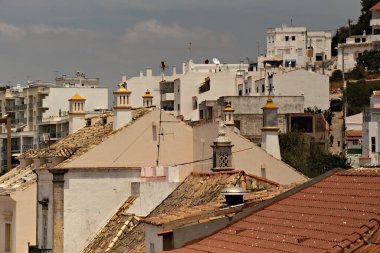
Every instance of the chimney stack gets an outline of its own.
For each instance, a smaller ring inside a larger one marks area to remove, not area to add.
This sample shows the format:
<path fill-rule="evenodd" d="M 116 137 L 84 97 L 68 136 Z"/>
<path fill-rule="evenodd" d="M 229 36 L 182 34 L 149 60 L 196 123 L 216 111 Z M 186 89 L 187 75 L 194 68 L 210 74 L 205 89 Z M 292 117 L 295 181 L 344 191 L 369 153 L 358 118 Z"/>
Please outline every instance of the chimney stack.
<path fill-rule="evenodd" d="M 122 80 L 121 81 L 122 83 L 126 83 L 127 81 L 127 76 L 124 72 L 122 75 Z"/>
<path fill-rule="evenodd" d="M 176 67 L 177 66 L 173 66 L 172 69 L 172 74 L 173 76 L 177 74 Z"/>
<path fill-rule="evenodd" d="M 152 75 L 152 68 L 146 68 L 146 75 L 147 77 L 151 77 Z"/>
<path fill-rule="evenodd" d="M 280 151 L 278 135 L 279 133 L 278 120 L 278 116 L 277 114 L 278 108 L 273 102 L 271 97 L 269 95 L 266 105 L 262 107 L 263 113 L 263 122 L 262 135 L 261 148 L 276 158 L 281 160 L 281 156 Z"/>
<path fill-rule="evenodd" d="M 143 100 L 143 107 L 148 107 L 153 106 L 152 101 L 153 103 L 153 96 L 151 94 L 149 89 L 147 89 L 145 93 L 146 94 L 142 96 Z"/>
<path fill-rule="evenodd" d="M 211 170 L 215 172 L 220 171 L 226 171 L 233 170 L 232 165 L 232 147 L 235 146 L 231 144 L 231 142 L 226 135 L 225 130 L 225 126 L 221 120 L 219 124 L 218 137 L 214 140 L 213 145 L 210 146 L 213 148 L 213 167 Z"/>
<path fill-rule="evenodd" d="M 129 100 L 131 92 L 126 89 L 123 85 L 119 85 L 119 89 L 113 92 L 114 96 L 114 104 L 113 111 L 114 109 L 113 124 L 113 129 L 114 131 L 126 125 L 132 121 L 132 118 L 131 107 L 129 104 Z"/>
<path fill-rule="evenodd" d="M 85 110 L 84 108 L 86 99 L 82 98 L 77 92 L 73 97 L 69 99 L 69 134 L 71 134 L 75 132 L 79 129 L 85 126 Z"/>
<path fill-rule="evenodd" d="M 231 102 L 228 102 L 226 105 L 226 106 L 223 111 L 225 125 L 229 127 L 234 126 L 234 110 L 231 105 Z"/>

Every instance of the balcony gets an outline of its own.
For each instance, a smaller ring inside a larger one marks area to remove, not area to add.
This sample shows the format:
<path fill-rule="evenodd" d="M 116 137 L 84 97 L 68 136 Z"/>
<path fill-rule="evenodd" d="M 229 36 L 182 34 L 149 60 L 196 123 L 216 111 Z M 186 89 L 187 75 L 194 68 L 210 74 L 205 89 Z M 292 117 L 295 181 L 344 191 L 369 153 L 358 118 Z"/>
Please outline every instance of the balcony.
<path fill-rule="evenodd" d="M 376 18 L 378 19 L 371 19 L 370 22 L 370 26 L 380 26 L 380 18 Z"/>
<path fill-rule="evenodd" d="M 164 93 L 166 94 L 162 94 L 162 100 L 163 102 L 168 101 L 174 101 L 174 93 Z"/>
<path fill-rule="evenodd" d="M 5 111 L 7 112 L 11 112 L 15 110 L 15 106 L 5 106 Z"/>
<path fill-rule="evenodd" d="M 15 106 L 15 110 L 25 110 L 27 108 L 26 104 L 21 104 L 23 105 L 17 105 Z"/>
<path fill-rule="evenodd" d="M 52 249 L 41 249 L 37 246 L 33 246 L 29 245 L 29 247 L 27 248 L 29 248 L 28 252 L 31 253 L 51 253 L 53 252 Z"/>
<path fill-rule="evenodd" d="M 24 151 L 32 149 L 37 149 L 38 148 L 36 144 L 24 144 L 26 145 L 22 145 L 22 150 Z"/>
<path fill-rule="evenodd" d="M 380 41 L 380 34 L 373 34 L 375 35 L 371 35 L 371 40 L 372 42 L 376 42 Z"/>

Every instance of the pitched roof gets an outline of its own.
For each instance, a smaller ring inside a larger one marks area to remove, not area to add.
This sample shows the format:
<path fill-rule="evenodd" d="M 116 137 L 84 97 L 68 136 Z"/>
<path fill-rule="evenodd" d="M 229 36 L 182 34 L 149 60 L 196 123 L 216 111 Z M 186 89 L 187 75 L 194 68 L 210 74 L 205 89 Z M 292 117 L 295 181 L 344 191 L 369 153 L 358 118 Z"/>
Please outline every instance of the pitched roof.
<path fill-rule="evenodd" d="M 100 231 L 86 247 L 81 253 L 102 253 L 107 251 L 112 248 L 117 240 L 121 233 L 124 233 L 133 229 L 139 222 L 140 218 L 126 212 L 133 203 L 136 197 L 130 196 Z"/>
<path fill-rule="evenodd" d="M 158 206 L 146 217 L 154 220 L 154 217 L 165 218 L 168 223 L 179 217 L 173 217 L 172 213 L 178 212 L 178 214 L 186 209 L 198 209 L 203 207 L 205 212 L 213 208 L 217 208 L 221 200 L 221 190 L 226 187 L 231 186 L 239 186 L 252 192 L 256 192 L 260 193 L 274 187 L 278 187 L 278 184 L 265 179 L 247 174 L 242 171 L 232 171 L 228 172 L 206 173 L 193 172 Z M 122 234 L 118 239 L 112 248 L 112 252 L 145 252 L 144 237 L 144 225 L 141 223 L 130 231 Z M 92 248 L 93 252 L 99 252 L 105 248 Z M 119 230 L 121 224 L 113 227 L 114 230 Z M 114 238 L 109 237 L 108 243 Z"/>
<path fill-rule="evenodd" d="M 92 125 L 84 127 L 73 133 L 61 139 L 55 143 L 49 148 L 35 149 L 29 150 L 25 152 L 17 158 L 22 159 L 47 158 L 58 157 L 66 159 L 55 167 L 59 168 L 62 167 L 71 161 L 75 159 L 83 154 L 103 141 L 110 136 L 113 132 L 112 121 L 106 124 L 102 124 L 102 122 L 98 122 Z M 132 110 L 132 116 L 134 121 L 135 120 L 151 110 L 142 108 L 140 109 Z M 107 113 L 98 117 L 110 116 Z"/>
<path fill-rule="evenodd" d="M 246 217 L 218 232 L 201 240 L 170 252 L 227 252 L 344 252 L 372 252 L 373 248 L 378 248 L 377 244 L 379 236 L 380 218 L 380 169 L 357 169 L 347 171 L 335 170 L 328 175 L 301 186 L 293 192 L 280 195 L 275 201 L 271 200 L 259 207 Z"/>
<path fill-rule="evenodd" d="M 378 3 L 371 7 L 370 10 L 371 11 L 379 11 L 380 9 L 380 2 L 378 2 Z"/>
<path fill-rule="evenodd" d="M 80 95 L 81 94 L 76 93 L 76 94 L 68 100 L 73 101 L 82 101 L 87 100 Z"/>
<path fill-rule="evenodd" d="M 18 166 L 0 177 L 0 195 L 7 195 L 17 190 L 24 189 L 25 189 L 36 182 L 37 178 L 36 174 L 32 171 L 30 164 L 29 166 L 25 167 Z"/>
<path fill-rule="evenodd" d="M 362 131 L 352 130 L 350 131 L 346 131 L 346 137 L 350 139 L 353 139 L 362 138 Z"/>

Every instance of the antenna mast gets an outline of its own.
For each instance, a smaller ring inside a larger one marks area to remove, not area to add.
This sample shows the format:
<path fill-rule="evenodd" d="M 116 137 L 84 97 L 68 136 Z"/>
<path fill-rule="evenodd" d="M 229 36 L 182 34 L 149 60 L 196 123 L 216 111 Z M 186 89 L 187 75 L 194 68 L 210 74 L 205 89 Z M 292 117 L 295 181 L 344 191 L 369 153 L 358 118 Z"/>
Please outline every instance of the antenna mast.
<path fill-rule="evenodd" d="M 164 78 L 165 69 L 166 69 L 165 61 L 161 61 L 161 67 L 160 65 L 161 71 L 161 80 L 159 89 L 160 95 L 160 106 L 159 125 L 158 136 L 157 153 L 156 166 L 160 165 L 159 164 L 160 147 L 161 135 L 163 135 L 162 130 L 161 132 L 162 118 L 162 100 L 163 90 L 161 85 L 163 84 Z"/>
<path fill-rule="evenodd" d="M 189 56 L 189 60 L 193 59 L 192 58 L 192 42 L 189 42 L 188 44 Z"/>

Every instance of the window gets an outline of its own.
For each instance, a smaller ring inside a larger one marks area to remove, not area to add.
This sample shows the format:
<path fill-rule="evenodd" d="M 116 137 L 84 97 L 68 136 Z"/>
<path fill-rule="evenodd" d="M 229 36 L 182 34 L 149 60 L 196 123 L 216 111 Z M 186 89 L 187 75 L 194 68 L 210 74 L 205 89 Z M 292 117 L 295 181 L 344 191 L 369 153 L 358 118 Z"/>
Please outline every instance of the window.
<path fill-rule="evenodd" d="M 256 87 L 256 93 L 259 93 L 259 87 Z"/>
<path fill-rule="evenodd" d="M 303 52 L 302 53 L 302 48 L 298 48 L 297 53 L 298 51 L 298 56 L 302 56 Z"/>
<path fill-rule="evenodd" d="M 262 91 L 260 92 L 264 93 L 265 91 L 265 85 L 263 83 L 262 87 Z"/>
<path fill-rule="evenodd" d="M 292 36 L 292 41 L 295 41 L 296 39 L 296 37 L 294 36 Z"/>
<path fill-rule="evenodd" d="M 193 110 L 198 109 L 198 104 L 197 97 L 194 97 L 192 98 L 193 102 Z"/>
<path fill-rule="evenodd" d="M 289 36 L 285 36 L 285 41 L 289 41 Z"/>
<path fill-rule="evenodd" d="M 177 105 L 177 110 L 180 111 L 180 104 Z"/>
<path fill-rule="evenodd" d="M 355 38 L 355 43 L 360 43 L 360 38 Z"/>
<path fill-rule="evenodd" d="M 11 224 L 9 223 L 5 223 L 5 252 L 11 252 Z"/>
<path fill-rule="evenodd" d="M 359 141 L 357 140 L 353 140 L 352 144 L 355 145 L 359 145 Z"/>
<path fill-rule="evenodd" d="M 366 38 L 362 38 L 362 42 L 365 43 L 366 42 Z"/>
<path fill-rule="evenodd" d="M 150 251 L 149 252 L 151 253 L 155 253 L 154 247 L 154 243 L 150 243 Z"/>
<path fill-rule="evenodd" d="M 375 153 L 376 151 L 376 137 L 371 137 L 371 152 Z"/>

